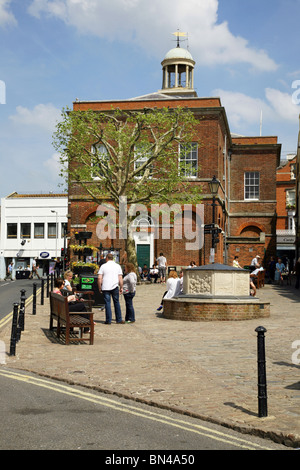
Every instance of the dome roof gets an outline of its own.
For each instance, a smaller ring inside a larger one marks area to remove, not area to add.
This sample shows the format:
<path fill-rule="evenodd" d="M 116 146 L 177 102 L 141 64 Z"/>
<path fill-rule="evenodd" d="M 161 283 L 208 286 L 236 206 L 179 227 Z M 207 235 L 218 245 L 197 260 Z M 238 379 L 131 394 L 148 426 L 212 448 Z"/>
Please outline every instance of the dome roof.
<path fill-rule="evenodd" d="M 164 60 L 171 59 L 184 59 L 193 60 L 192 56 L 189 51 L 180 47 L 178 47 L 171 49 L 166 55 L 164 59 Z"/>

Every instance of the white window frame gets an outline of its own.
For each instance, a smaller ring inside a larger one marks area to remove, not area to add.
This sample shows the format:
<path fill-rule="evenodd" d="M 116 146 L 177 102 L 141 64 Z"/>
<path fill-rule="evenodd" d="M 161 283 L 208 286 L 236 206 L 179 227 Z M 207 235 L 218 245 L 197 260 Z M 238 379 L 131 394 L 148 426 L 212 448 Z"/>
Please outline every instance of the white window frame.
<path fill-rule="evenodd" d="M 183 176 L 187 178 L 197 178 L 198 174 L 198 142 L 192 142 L 188 144 L 179 144 L 179 163 L 181 164 L 181 168 L 184 172 Z M 194 168 L 193 163 L 197 163 Z"/>
<path fill-rule="evenodd" d="M 38 222 L 34 223 L 34 238 L 37 239 L 44 239 L 45 237 L 45 223 L 43 222 Z"/>
<path fill-rule="evenodd" d="M 251 201 L 260 199 L 260 172 L 254 171 L 246 171 L 244 174 L 244 200 Z"/>
<path fill-rule="evenodd" d="M 138 168 L 144 164 L 149 158 L 149 153 L 147 156 L 147 153 L 142 150 L 142 145 L 141 145 L 139 150 L 139 145 L 136 145 L 134 151 L 134 171 L 138 170 Z M 153 178 L 152 177 L 153 168 L 151 164 L 151 166 L 149 169 L 150 171 L 149 178 Z M 135 176 L 138 178 L 139 178 L 143 177 L 140 175 Z M 142 156 L 138 157 L 139 153 Z"/>
<path fill-rule="evenodd" d="M 296 191 L 295 189 L 291 189 L 286 191 L 286 206 L 291 206 L 295 207 L 296 203 Z"/>
<path fill-rule="evenodd" d="M 99 153 L 101 157 L 102 160 L 107 160 L 108 162 L 109 157 L 109 153 L 105 145 L 101 143 L 100 144 L 92 145 L 91 152 L 94 154 Z M 92 169 L 91 172 L 91 176 L 93 180 L 99 180 L 102 178 L 99 176 L 94 176 L 93 173 L 93 167 L 94 165 L 92 161 L 91 165 Z"/>

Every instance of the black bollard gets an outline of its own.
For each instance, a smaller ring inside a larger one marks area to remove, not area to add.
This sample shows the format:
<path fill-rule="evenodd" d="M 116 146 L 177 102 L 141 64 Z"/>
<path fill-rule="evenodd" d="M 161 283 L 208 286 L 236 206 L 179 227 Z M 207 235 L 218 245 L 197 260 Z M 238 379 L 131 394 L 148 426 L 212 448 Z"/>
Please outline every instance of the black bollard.
<path fill-rule="evenodd" d="M 258 371 L 258 411 L 259 417 L 267 417 L 268 413 L 267 408 L 267 392 L 266 371 L 265 348 L 265 334 L 267 330 L 261 326 L 255 329 L 258 335 L 257 338 L 257 349 Z"/>
<path fill-rule="evenodd" d="M 41 281 L 41 305 L 44 305 L 44 278 L 42 278 Z"/>
<path fill-rule="evenodd" d="M 26 290 L 22 289 L 21 291 L 20 302 L 19 322 L 19 325 L 20 331 L 24 331 L 25 325 L 25 302 L 26 298 L 25 296 Z"/>
<path fill-rule="evenodd" d="M 33 283 L 33 300 L 32 315 L 36 315 L 36 290 L 37 284 L 35 283 Z"/>
<path fill-rule="evenodd" d="M 18 334 L 17 330 L 18 326 L 18 311 L 19 305 L 18 303 L 14 303 L 13 313 L 12 328 L 11 332 L 10 351 L 10 355 L 15 355 L 16 351 L 17 334 Z"/>
<path fill-rule="evenodd" d="M 47 276 L 47 299 L 49 296 L 49 273 Z"/>

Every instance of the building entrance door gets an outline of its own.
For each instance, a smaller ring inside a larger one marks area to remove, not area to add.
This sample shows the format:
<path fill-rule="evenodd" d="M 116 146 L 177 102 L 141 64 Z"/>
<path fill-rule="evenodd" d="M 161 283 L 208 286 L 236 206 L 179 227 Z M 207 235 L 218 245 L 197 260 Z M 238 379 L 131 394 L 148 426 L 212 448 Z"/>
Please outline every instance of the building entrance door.
<path fill-rule="evenodd" d="M 145 263 L 149 269 L 150 265 L 150 244 L 141 244 L 137 245 L 137 255 L 138 267 L 139 265 L 142 269 Z"/>

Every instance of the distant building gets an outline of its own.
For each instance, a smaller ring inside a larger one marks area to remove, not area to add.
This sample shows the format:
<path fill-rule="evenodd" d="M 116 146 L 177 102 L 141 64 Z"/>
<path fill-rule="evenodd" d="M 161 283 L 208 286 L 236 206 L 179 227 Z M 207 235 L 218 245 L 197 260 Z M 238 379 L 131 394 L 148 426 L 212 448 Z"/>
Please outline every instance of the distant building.
<path fill-rule="evenodd" d="M 67 225 L 68 200 L 66 194 L 19 194 L 15 192 L 1 199 L 1 226 L 0 249 L 0 257 L 2 260 L 2 271 L 7 268 L 9 263 L 13 260 L 15 270 L 31 269 L 32 265 L 33 259 L 37 259 L 37 263 L 41 274 L 48 273 L 50 262 L 61 256 L 61 250 L 64 246 L 64 229 Z M 0 272 L 0 278 L 4 277 L 7 272 Z"/>
<path fill-rule="evenodd" d="M 295 200 L 296 204 L 295 213 L 295 220 L 296 240 L 295 244 L 296 248 L 296 258 L 297 260 L 300 256 L 300 114 L 299 117 L 299 128 L 297 145 L 296 164 L 296 188 L 295 195 L 296 193 Z"/>
<path fill-rule="evenodd" d="M 276 250 L 277 256 L 289 261 L 289 265 L 293 267 L 296 256 L 296 245 L 295 247 L 296 237 L 295 217 L 296 209 L 296 155 L 287 155 L 287 161 L 283 162 L 277 170 L 276 186 L 277 210 L 277 216 L 276 233 L 277 239 Z"/>

